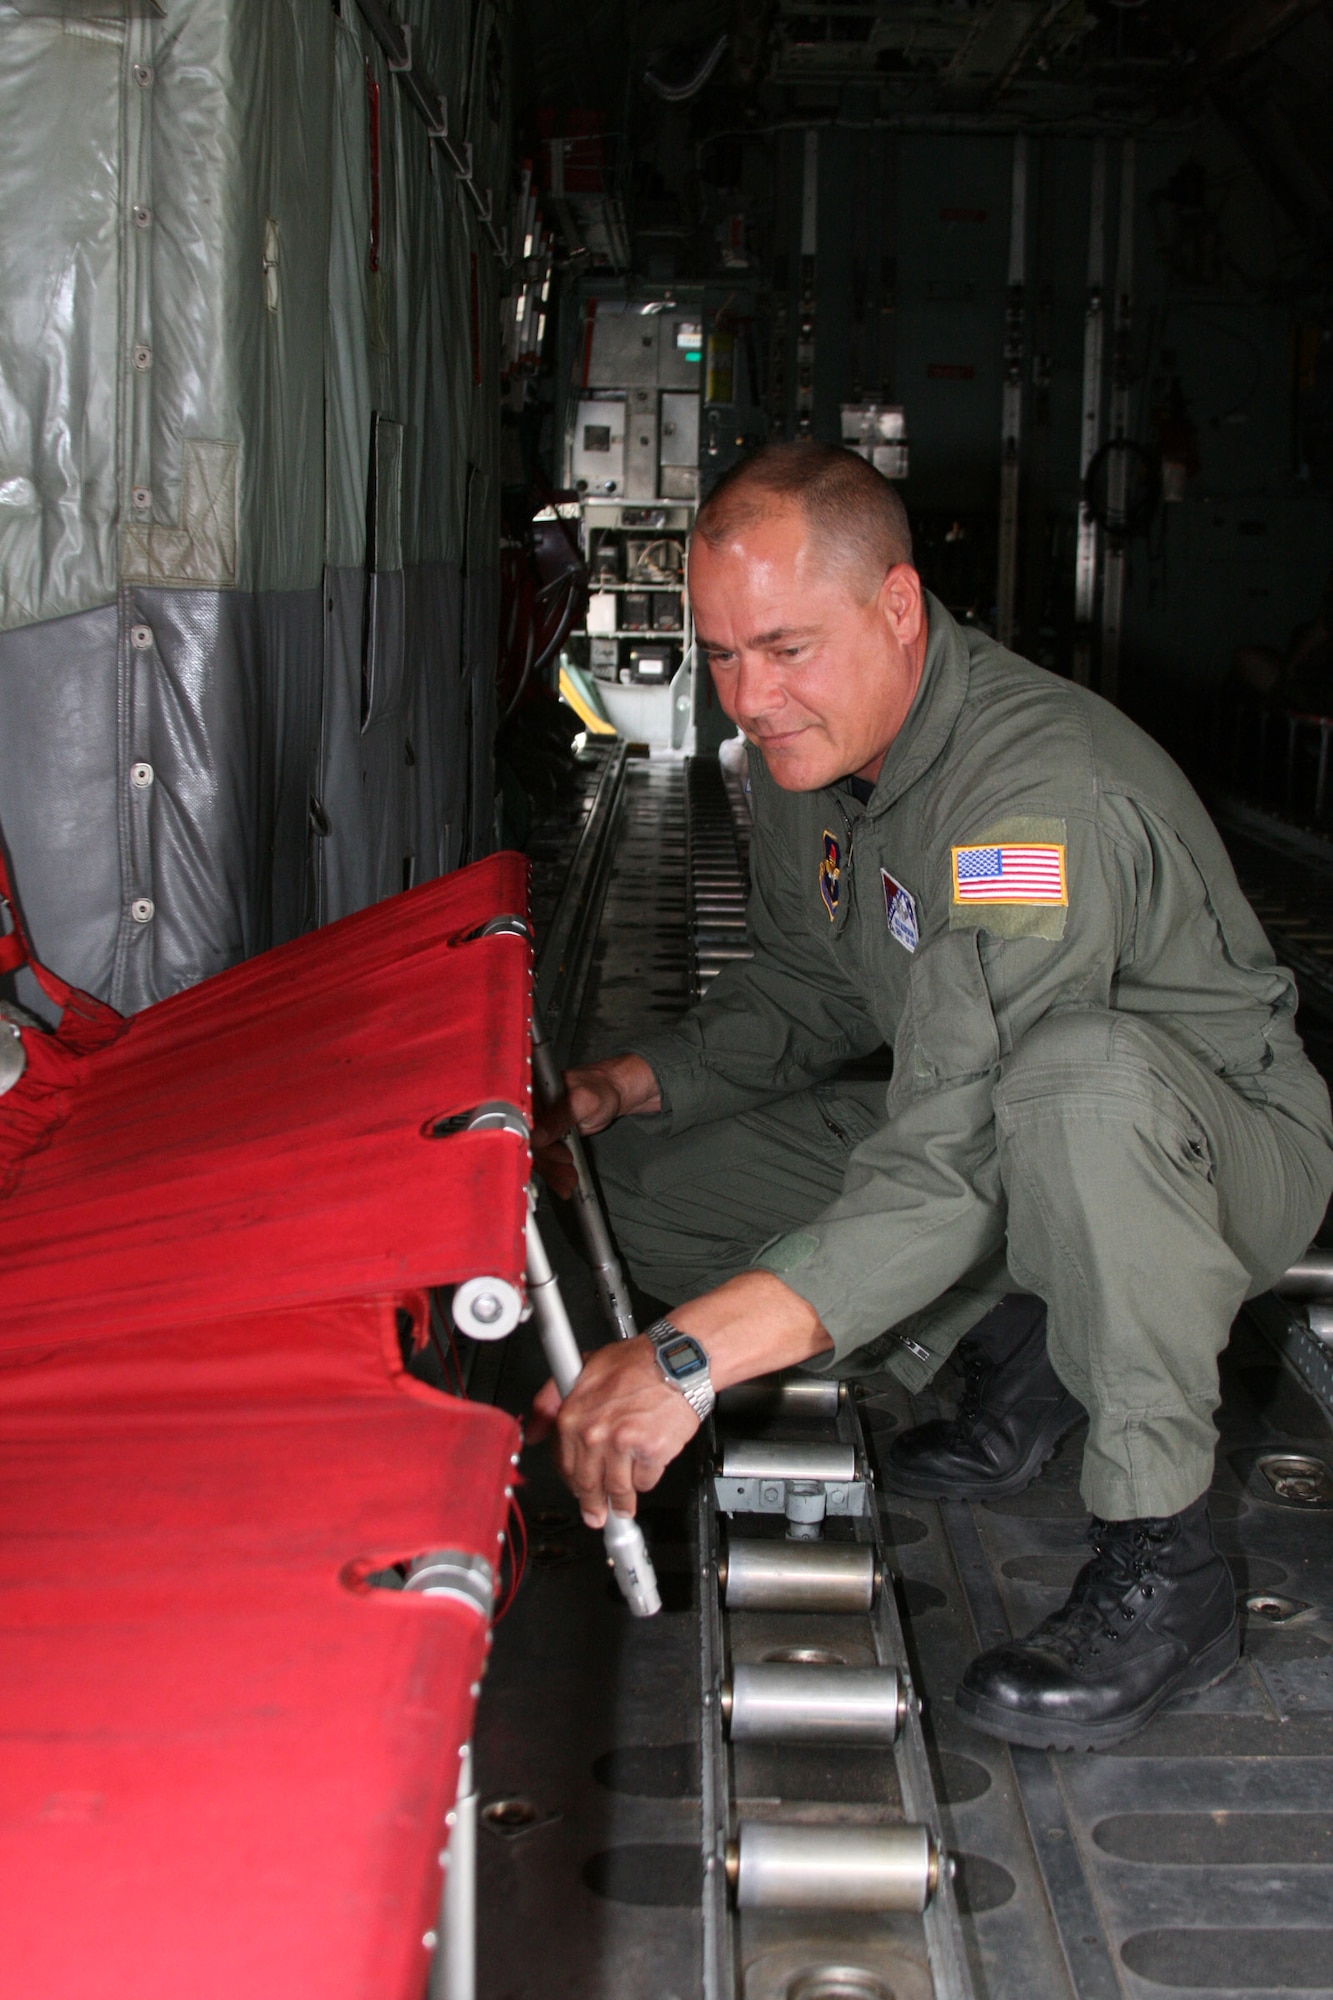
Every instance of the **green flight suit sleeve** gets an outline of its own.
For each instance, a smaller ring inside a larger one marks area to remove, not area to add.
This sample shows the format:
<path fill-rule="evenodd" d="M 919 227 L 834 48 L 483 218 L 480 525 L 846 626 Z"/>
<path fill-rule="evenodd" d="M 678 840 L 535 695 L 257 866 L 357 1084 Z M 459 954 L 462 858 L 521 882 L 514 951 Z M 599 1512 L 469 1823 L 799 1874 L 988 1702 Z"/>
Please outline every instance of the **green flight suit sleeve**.
<path fill-rule="evenodd" d="M 669 1030 L 631 1042 L 629 1049 L 649 1062 L 661 1088 L 665 1130 L 675 1135 L 700 1122 L 741 1112 L 807 1087 L 832 1075 L 844 1060 L 880 1047 L 883 1037 L 859 993 L 841 971 L 834 955 L 811 931 L 807 907 L 812 885 L 797 881 L 787 842 L 772 825 L 766 786 L 756 785 L 757 820 L 751 853 L 752 885 L 747 910 L 747 940 L 755 956 L 722 969 L 699 1004 Z"/>
<path fill-rule="evenodd" d="M 934 918 L 914 957 L 907 1004 L 897 1037 L 886 1124 L 851 1154 L 842 1194 L 807 1227 L 780 1238 L 755 1260 L 813 1305 L 834 1341 L 834 1361 L 925 1307 L 1004 1244 L 1005 1224 L 994 1129 L 993 1096 L 1002 1060 L 1037 1021 L 1058 1008 L 1107 1007 L 1122 948 L 1133 920 L 1135 867 L 1133 853 L 1090 821 L 1070 822 L 1067 835 L 1068 904 L 1060 937 L 1043 936 L 1051 911 L 1033 911 L 1026 935 L 1010 910 L 988 913 L 1005 936 L 970 918 L 950 926 L 952 879 L 949 844 L 940 844 L 931 860 Z M 963 824 L 954 838 L 979 842 L 996 837 L 995 828 Z"/>

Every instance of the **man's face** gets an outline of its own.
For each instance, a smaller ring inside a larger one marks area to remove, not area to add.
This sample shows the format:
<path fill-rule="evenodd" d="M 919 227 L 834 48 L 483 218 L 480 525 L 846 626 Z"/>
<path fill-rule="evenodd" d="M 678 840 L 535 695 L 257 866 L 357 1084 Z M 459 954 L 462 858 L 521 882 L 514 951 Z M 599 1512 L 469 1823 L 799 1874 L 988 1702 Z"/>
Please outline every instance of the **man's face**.
<path fill-rule="evenodd" d="M 854 570 L 831 560 L 797 505 L 775 501 L 771 511 L 715 549 L 697 537 L 690 550 L 689 589 L 698 643 L 707 659 L 722 709 L 760 749 L 772 778 L 785 790 L 814 791 L 850 774 L 873 781 L 910 708 L 924 662 L 926 623 L 919 579 L 910 565 L 895 565 L 866 602 L 864 582 Z"/>

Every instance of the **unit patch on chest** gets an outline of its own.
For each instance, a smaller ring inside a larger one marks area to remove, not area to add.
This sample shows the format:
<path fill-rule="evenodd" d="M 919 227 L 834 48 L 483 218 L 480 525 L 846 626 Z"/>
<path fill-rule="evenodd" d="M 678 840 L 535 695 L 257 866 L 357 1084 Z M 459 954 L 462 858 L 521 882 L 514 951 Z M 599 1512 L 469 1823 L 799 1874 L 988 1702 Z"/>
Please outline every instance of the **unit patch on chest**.
<path fill-rule="evenodd" d="M 840 848 L 837 839 L 825 828 L 822 839 L 822 855 L 819 867 L 818 881 L 820 894 L 831 922 L 836 919 L 840 887 Z"/>
<path fill-rule="evenodd" d="M 909 891 L 891 877 L 887 870 L 881 869 L 886 919 L 889 932 L 909 953 L 914 953 L 918 945 L 920 934 L 915 900 Z"/>

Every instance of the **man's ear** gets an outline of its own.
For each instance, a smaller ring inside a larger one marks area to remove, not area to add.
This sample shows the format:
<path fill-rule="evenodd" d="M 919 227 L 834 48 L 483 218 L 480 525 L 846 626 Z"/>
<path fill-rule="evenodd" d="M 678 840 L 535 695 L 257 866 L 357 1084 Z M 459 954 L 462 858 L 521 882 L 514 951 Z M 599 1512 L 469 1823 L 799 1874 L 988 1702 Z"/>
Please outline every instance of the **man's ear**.
<path fill-rule="evenodd" d="M 926 613 L 923 590 L 919 574 L 911 564 L 903 562 L 892 565 L 886 573 L 879 595 L 880 608 L 900 644 L 906 649 L 913 648 L 923 637 L 926 630 Z"/>

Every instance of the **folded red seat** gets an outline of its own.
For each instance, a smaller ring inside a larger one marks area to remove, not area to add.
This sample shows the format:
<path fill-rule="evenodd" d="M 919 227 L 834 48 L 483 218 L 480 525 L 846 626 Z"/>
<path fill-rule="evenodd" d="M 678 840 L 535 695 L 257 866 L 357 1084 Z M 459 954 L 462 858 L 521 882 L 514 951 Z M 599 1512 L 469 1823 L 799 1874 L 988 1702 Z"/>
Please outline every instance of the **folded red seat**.
<path fill-rule="evenodd" d="M 400 1315 L 425 1310 L 417 1287 L 484 1273 L 521 1280 L 527 1148 L 514 1132 L 457 1129 L 480 1102 L 528 1106 L 528 954 L 521 937 L 469 937 L 491 916 L 525 908 L 522 863 L 502 856 L 300 940 L 118 1025 L 89 1006 L 95 1046 L 45 1044 L 0 1108 L 21 1135 L 13 1189 L 0 1205 L 0 1693 L 0 1958 L 4 1990 L 54 2000 L 236 1999 L 419 2000 L 441 1882 L 440 1853 L 489 1634 L 481 1605 L 369 1587 L 366 1577 L 433 1551 L 497 1562 L 518 1433 L 507 1417 L 424 1389 L 401 1366 Z"/>

